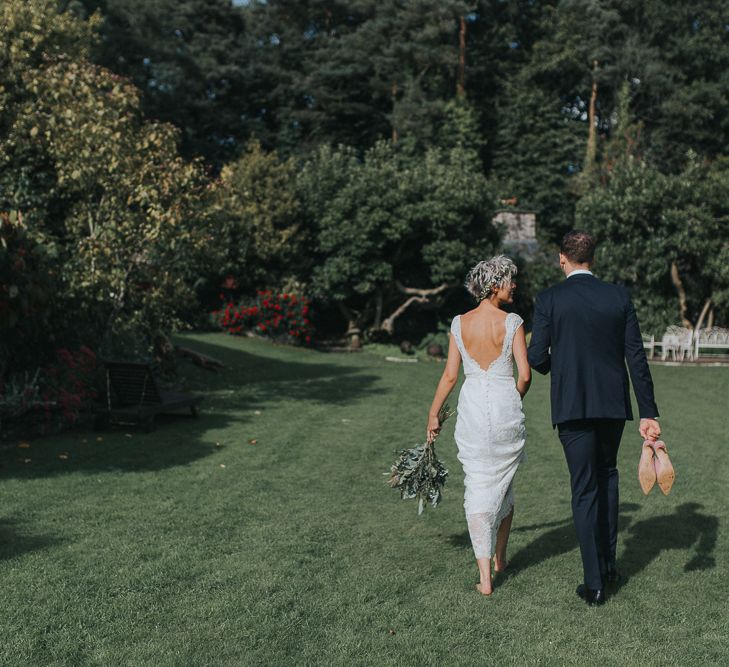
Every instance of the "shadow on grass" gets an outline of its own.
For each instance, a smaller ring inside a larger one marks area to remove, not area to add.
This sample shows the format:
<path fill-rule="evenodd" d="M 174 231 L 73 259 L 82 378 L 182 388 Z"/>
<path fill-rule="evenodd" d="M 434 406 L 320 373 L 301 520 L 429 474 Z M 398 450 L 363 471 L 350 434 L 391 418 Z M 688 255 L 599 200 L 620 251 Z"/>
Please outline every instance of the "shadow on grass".
<path fill-rule="evenodd" d="M 522 532 L 541 531 L 546 528 L 550 530 L 539 535 L 510 558 L 509 572 L 511 576 L 554 557 L 562 555 L 578 548 L 576 533 L 571 515 L 564 519 L 523 526 L 514 527 L 511 533 Z M 638 504 L 624 503 L 620 507 L 619 525 L 621 532 L 631 524 L 632 518 L 628 513 L 639 509 Z M 468 532 L 450 536 L 449 540 L 452 545 L 457 547 L 470 548 L 471 544 Z"/>
<path fill-rule="evenodd" d="M 547 527 L 553 528 L 549 532 L 543 533 L 509 559 L 510 570 L 514 572 L 526 569 L 552 557 L 568 552 L 577 547 L 575 531 L 571 518 L 558 521 L 553 521 L 541 524 L 513 528 L 512 533 L 516 532 L 537 531 Z M 449 536 L 448 540 L 452 546 L 471 549 L 470 534 L 466 531 L 462 533 Z"/>
<path fill-rule="evenodd" d="M 190 463 L 213 453 L 216 448 L 207 433 L 217 432 L 249 422 L 256 407 L 271 407 L 283 402 L 309 402 L 342 405 L 367 396 L 374 391 L 373 384 L 380 378 L 376 375 L 364 374 L 355 366 L 322 360 L 324 355 L 292 348 L 265 347 L 260 355 L 234 348 L 185 339 L 185 346 L 222 360 L 226 367 L 222 373 L 215 374 L 190 365 L 182 366 L 189 390 L 204 396 L 199 418 L 160 415 L 156 420 L 157 428 L 151 433 L 145 433 L 135 426 L 118 426 L 110 431 L 94 432 L 90 428 L 33 440 L 31 448 L 21 450 L 12 445 L 0 449 L 0 478 L 36 478 L 81 471 L 120 471 L 124 472 L 153 471 Z M 300 351 L 305 361 L 285 359 L 296 356 Z"/>
<path fill-rule="evenodd" d="M 0 479 L 5 478 L 29 479 L 81 472 L 133 472 L 154 471 L 180 465 L 184 465 L 213 453 L 216 447 L 206 435 L 209 430 L 226 428 L 236 421 L 227 414 L 207 412 L 194 419 L 188 416 L 160 415 L 156 421 L 158 425 L 155 431 L 147 433 L 135 426 L 118 425 L 104 431 L 76 430 L 57 436 L 42 437 L 32 441 L 29 448 L 22 450 L 12 446 L 4 448 L 0 453 Z"/>
<path fill-rule="evenodd" d="M 638 505 L 631 503 L 623 503 L 619 520 L 620 532 L 625 534 L 623 555 L 618 559 L 618 567 L 622 576 L 621 587 L 631 578 L 644 570 L 665 551 L 675 549 L 689 551 L 693 553 L 683 568 L 685 572 L 704 571 L 715 567 L 714 551 L 718 535 L 719 517 L 699 512 L 704 507 L 697 503 L 685 503 L 676 508 L 675 513 L 635 522 L 629 513 L 639 509 Z M 579 549 L 571 516 L 561 521 L 555 521 L 514 528 L 512 532 L 538 531 L 544 528 L 552 528 L 547 532 L 543 533 L 517 552 L 510 560 L 510 577 L 551 558 Z M 472 548 L 468 532 L 448 536 L 448 540 L 453 546 L 461 548 Z"/>
<path fill-rule="evenodd" d="M 708 570 L 715 567 L 715 560 L 713 554 L 717 539 L 719 523 L 718 517 L 700 512 L 703 506 L 697 503 L 686 503 L 677 507 L 674 514 L 655 517 L 635 523 L 630 528 L 620 566 L 625 582 L 645 569 L 664 551 L 675 549 L 693 551 L 692 555 L 683 568 L 685 572 Z"/>
<path fill-rule="evenodd" d="M 13 519 L 3 518 L 0 521 L 0 561 L 13 558 L 30 552 L 44 549 L 55 545 L 59 543 L 60 539 L 41 536 L 27 535 L 20 531 L 16 527 L 18 522 Z"/>
<path fill-rule="evenodd" d="M 263 403 L 286 400 L 304 401 L 334 405 L 342 405 L 369 396 L 374 392 L 373 385 L 380 377 L 376 375 L 362 373 L 361 367 L 340 362 L 332 364 L 330 355 L 285 346 L 277 347 L 272 345 L 259 354 L 212 343 L 184 339 L 184 345 L 222 361 L 226 367 L 219 375 L 200 370 L 195 377 L 213 391 L 233 390 L 238 393 L 236 400 L 239 407 L 241 398 Z M 300 355 L 304 361 L 282 359 L 281 356 L 293 357 Z"/>

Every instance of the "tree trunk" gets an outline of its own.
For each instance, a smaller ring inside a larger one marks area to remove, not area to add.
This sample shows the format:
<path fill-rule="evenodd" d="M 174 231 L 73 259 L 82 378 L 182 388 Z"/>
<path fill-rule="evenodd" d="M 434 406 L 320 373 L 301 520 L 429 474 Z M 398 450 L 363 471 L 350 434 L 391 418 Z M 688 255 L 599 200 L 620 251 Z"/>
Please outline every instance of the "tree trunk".
<path fill-rule="evenodd" d="M 374 323 L 374 328 L 378 330 L 381 326 L 382 317 L 383 301 L 383 295 L 382 288 L 378 288 L 376 294 L 376 301 Z"/>
<path fill-rule="evenodd" d="M 411 296 L 402 304 L 388 317 L 384 320 L 380 328 L 385 331 L 391 336 L 394 332 L 394 323 L 397 317 L 404 313 L 412 303 L 424 303 L 428 301 L 428 297 L 416 296 Z"/>
<path fill-rule="evenodd" d="M 395 114 L 396 100 L 398 91 L 398 87 L 397 82 L 393 81 L 391 89 L 392 111 L 392 143 L 395 144 L 399 141 L 399 133 L 395 124 Z"/>
<path fill-rule="evenodd" d="M 596 103 L 598 87 L 597 88 L 596 74 L 598 66 L 598 60 L 593 60 L 593 72 L 592 87 L 589 105 L 588 116 L 588 121 L 589 125 L 588 132 L 588 139 L 586 148 L 585 163 L 584 171 L 587 172 L 591 171 L 595 164 L 597 150 L 596 121 Z"/>
<path fill-rule="evenodd" d="M 703 307 L 699 317 L 695 328 L 695 332 L 698 333 L 708 312 L 712 305 L 712 299 L 708 298 L 705 303 Z"/>
<path fill-rule="evenodd" d="M 687 316 L 687 301 L 685 289 L 681 280 L 676 262 L 672 260 L 671 267 L 671 277 L 673 284 L 677 291 L 679 302 L 679 314 L 683 326 L 689 329 L 693 329 L 693 325 Z"/>
<path fill-rule="evenodd" d="M 347 322 L 347 330 L 345 334 L 348 338 L 350 348 L 354 349 L 358 349 L 362 346 L 361 337 L 360 318 L 343 303 L 342 301 L 337 302 L 337 306 Z"/>
<path fill-rule="evenodd" d="M 712 305 L 709 311 L 708 319 L 707 324 L 707 329 L 712 329 L 714 324 L 714 320 L 715 312 L 714 306 Z"/>
<path fill-rule="evenodd" d="M 459 43 L 459 59 L 456 91 L 457 97 L 464 98 L 465 96 L 465 63 L 466 41 L 466 25 L 465 16 L 460 16 Z"/>

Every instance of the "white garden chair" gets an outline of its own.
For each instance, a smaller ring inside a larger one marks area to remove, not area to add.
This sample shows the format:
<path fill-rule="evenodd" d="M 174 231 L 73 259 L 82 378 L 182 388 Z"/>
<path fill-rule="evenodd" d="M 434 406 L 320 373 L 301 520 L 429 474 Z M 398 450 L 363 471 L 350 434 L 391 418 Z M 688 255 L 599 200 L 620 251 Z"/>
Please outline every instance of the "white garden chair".
<path fill-rule="evenodd" d="M 670 354 L 675 361 L 692 360 L 694 355 L 693 336 L 693 331 L 684 327 L 671 325 L 667 329 L 663 336 L 661 344 L 661 359 L 665 361 Z"/>
<path fill-rule="evenodd" d="M 643 346 L 649 359 L 653 359 L 655 354 L 656 347 L 661 347 L 661 343 L 657 343 L 654 336 L 642 335 Z"/>

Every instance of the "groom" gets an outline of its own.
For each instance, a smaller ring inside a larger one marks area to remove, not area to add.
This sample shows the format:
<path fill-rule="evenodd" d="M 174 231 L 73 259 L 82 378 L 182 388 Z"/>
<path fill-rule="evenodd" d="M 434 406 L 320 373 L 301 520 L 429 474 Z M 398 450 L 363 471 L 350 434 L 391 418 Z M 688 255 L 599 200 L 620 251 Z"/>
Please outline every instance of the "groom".
<path fill-rule="evenodd" d="M 626 420 L 633 419 L 626 362 L 639 408 L 641 438 L 657 439 L 660 434 L 652 381 L 635 312 L 627 288 L 599 281 L 591 272 L 595 248 L 594 239 L 584 231 L 570 231 L 562 238 L 559 259 L 567 280 L 540 293 L 536 298 L 531 342 L 528 351 L 529 364 L 542 375 L 551 372 L 551 410 L 553 426 L 557 426 L 570 474 L 573 517 L 580 547 L 585 581 L 577 587 L 577 594 L 591 606 L 605 603 L 605 586 L 618 580 L 615 562 L 617 541 L 618 499 L 617 453 Z"/>

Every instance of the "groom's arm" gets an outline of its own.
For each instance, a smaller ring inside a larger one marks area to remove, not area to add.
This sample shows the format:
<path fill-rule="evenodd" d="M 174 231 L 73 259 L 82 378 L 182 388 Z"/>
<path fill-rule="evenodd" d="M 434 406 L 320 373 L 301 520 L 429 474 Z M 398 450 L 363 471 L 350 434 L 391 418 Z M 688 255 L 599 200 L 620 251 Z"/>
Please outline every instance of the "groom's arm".
<path fill-rule="evenodd" d="M 625 334 L 625 356 L 633 388 L 639 408 L 639 415 L 641 419 L 654 419 L 659 416 L 655 400 L 653 383 L 640 331 L 639 325 L 633 304 L 627 295 Z"/>
<path fill-rule="evenodd" d="M 541 374 L 546 374 L 550 371 L 551 365 L 550 347 L 551 345 L 551 328 L 549 315 L 545 308 L 543 292 L 537 296 L 535 300 L 535 305 L 532 332 L 530 344 L 528 350 L 528 360 L 531 367 Z"/>

